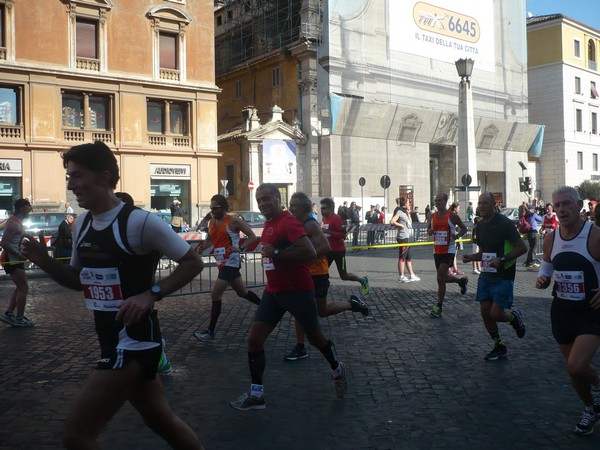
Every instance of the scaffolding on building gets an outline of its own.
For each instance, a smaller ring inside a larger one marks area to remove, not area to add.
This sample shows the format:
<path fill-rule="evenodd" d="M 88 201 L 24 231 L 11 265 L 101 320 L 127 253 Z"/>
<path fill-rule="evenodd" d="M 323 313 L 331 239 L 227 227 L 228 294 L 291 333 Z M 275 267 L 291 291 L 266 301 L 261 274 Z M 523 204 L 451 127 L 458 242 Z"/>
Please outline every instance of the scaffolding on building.
<path fill-rule="evenodd" d="M 217 41 L 215 59 L 216 76 L 224 74 L 240 65 L 275 52 L 288 51 L 299 42 L 319 42 L 322 34 L 322 0 L 223 0 L 215 2 L 215 36 Z"/>

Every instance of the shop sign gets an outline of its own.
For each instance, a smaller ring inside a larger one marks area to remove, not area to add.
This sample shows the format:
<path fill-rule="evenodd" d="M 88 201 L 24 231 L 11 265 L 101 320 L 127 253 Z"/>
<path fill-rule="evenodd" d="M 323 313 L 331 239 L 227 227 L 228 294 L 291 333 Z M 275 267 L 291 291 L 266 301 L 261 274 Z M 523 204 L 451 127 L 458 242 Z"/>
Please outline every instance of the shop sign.
<path fill-rule="evenodd" d="M 191 166 L 189 165 L 156 164 L 150 164 L 150 175 L 151 179 L 180 179 L 191 180 Z"/>
<path fill-rule="evenodd" d="M 9 177 L 22 177 L 22 161 L 19 159 L 0 159 L 0 176 Z"/>

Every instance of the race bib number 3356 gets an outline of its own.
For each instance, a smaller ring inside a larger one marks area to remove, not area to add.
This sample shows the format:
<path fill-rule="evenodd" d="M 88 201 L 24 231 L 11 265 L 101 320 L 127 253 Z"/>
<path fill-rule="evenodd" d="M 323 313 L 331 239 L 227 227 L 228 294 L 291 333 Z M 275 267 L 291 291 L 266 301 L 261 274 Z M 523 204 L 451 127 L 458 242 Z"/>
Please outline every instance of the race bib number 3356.
<path fill-rule="evenodd" d="M 116 311 L 123 301 L 119 274 L 117 268 L 83 268 L 80 273 L 80 279 L 84 296 L 88 309 L 107 311 Z"/>

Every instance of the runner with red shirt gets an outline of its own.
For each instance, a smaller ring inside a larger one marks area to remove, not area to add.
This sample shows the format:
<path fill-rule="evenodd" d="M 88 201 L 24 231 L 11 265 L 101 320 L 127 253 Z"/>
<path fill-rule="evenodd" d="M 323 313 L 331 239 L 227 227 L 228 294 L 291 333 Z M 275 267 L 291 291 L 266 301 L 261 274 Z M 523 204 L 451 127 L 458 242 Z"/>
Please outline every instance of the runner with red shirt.
<path fill-rule="evenodd" d="M 276 185 L 268 183 L 259 186 L 256 192 L 256 199 L 261 213 L 267 218 L 261 238 L 263 267 L 266 273 L 267 284 L 250 330 L 248 338 L 248 358 L 251 380 L 250 391 L 241 395 L 237 400 L 229 402 L 232 408 L 240 410 L 262 409 L 266 407 L 263 383 L 263 375 L 266 363 L 264 345 L 268 336 L 278 324 L 284 314 L 289 311 L 302 326 L 310 343 L 320 351 L 330 364 L 337 397 L 342 399 L 348 388 L 345 364 L 336 360 L 333 343 L 324 335 L 320 327 L 314 295 L 314 287 L 308 266 L 316 259 L 316 253 L 300 222 L 291 213 L 282 210 L 280 193 Z"/>
<path fill-rule="evenodd" d="M 343 227 L 343 223 L 341 217 L 335 213 L 335 202 L 330 198 L 323 198 L 321 201 L 321 212 L 323 216 L 323 221 L 322 228 L 324 233 L 328 240 L 331 247 L 331 251 L 328 256 L 328 263 L 330 267 L 335 260 L 337 269 L 341 279 L 345 281 L 355 281 L 360 283 L 363 295 L 369 294 L 369 284 L 367 276 L 360 277 L 352 273 L 348 273 L 346 267 L 346 251 L 345 242 L 346 233 Z"/>

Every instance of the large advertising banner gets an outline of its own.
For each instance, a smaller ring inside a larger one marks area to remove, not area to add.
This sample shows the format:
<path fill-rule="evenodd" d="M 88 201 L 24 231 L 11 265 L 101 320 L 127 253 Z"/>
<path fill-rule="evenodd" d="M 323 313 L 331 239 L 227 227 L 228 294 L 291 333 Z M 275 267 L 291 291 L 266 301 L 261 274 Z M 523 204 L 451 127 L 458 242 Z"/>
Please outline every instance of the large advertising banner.
<path fill-rule="evenodd" d="M 446 62 L 452 63 L 461 58 L 471 58 L 476 61 L 474 68 L 491 72 L 495 71 L 493 0 L 430 0 L 426 1 L 404 0 L 389 0 L 389 33 L 391 50 L 423 56 Z"/>
<path fill-rule="evenodd" d="M 296 144 L 294 141 L 272 140 L 263 140 L 263 182 L 274 183 L 294 184 L 296 181 L 297 168 L 296 161 Z"/>

